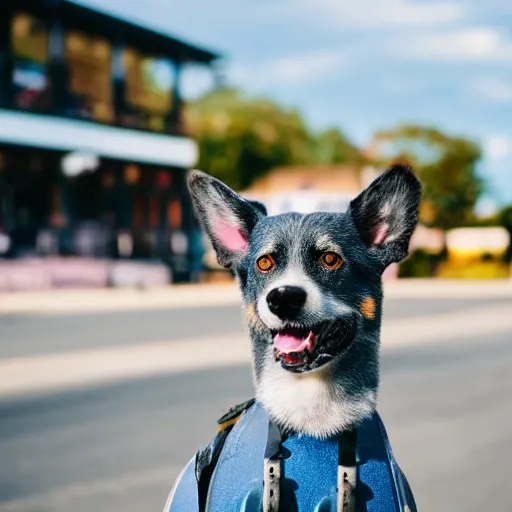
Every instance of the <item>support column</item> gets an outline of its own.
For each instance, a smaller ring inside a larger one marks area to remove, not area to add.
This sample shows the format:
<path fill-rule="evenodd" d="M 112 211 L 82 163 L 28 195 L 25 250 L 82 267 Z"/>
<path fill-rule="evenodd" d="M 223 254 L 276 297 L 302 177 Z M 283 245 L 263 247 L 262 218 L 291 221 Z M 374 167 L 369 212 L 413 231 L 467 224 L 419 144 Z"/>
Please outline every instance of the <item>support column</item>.
<path fill-rule="evenodd" d="M 72 254 L 74 249 L 72 237 L 73 233 L 72 199 L 71 184 L 68 179 L 63 173 L 61 169 L 59 169 L 60 174 L 58 184 L 59 206 L 59 218 L 63 224 L 59 227 L 58 240 L 58 249 L 60 254 L 64 255 L 68 255 Z"/>
<path fill-rule="evenodd" d="M 9 107 L 12 103 L 12 61 L 10 49 L 11 44 L 11 19 L 12 15 L 5 5 L 0 5 L 0 107 Z"/>
<path fill-rule="evenodd" d="M 140 176 L 140 169 L 135 164 L 122 164 L 116 174 L 116 207 L 117 213 L 116 236 L 118 247 L 120 257 L 131 257 L 134 245 L 134 230 L 133 221 L 134 199 L 134 187 Z M 121 243 L 123 247 L 118 246 Z"/>
<path fill-rule="evenodd" d="M 175 282 L 190 282 L 193 276 L 194 270 L 197 266 L 196 241 L 194 234 L 194 222 L 193 211 L 186 183 L 186 169 L 180 169 L 175 172 L 175 181 L 177 190 L 176 197 L 179 198 L 181 206 L 181 224 L 180 231 L 185 237 L 187 241 L 187 249 L 185 254 L 178 258 L 175 257 Z"/>
<path fill-rule="evenodd" d="M 68 84 L 68 75 L 67 66 L 65 60 L 65 51 L 64 30 L 61 20 L 54 13 L 49 29 L 48 62 L 48 72 L 51 84 L 52 98 L 52 105 L 56 113 L 61 114 L 65 114 L 68 107 L 66 99 L 69 97 Z"/>
<path fill-rule="evenodd" d="M 130 229 L 132 224 L 131 213 L 131 202 L 130 191 L 125 179 L 126 168 L 123 166 L 116 174 L 116 196 L 117 216 L 116 214 L 117 222 L 116 228 L 119 230 L 123 230 Z"/>
<path fill-rule="evenodd" d="M 185 132 L 185 129 L 183 125 L 182 112 L 182 108 L 183 108 L 181 96 L 180 83 L 182 66 L 180 62 L 175 62 L 174 88 L 171 94 L 173 94 L 173 103 L 171 112 L 166 117 L 166 131 L 169 133 L 176 133 L 181 134 Z"/>
<path fill-rule="evenodd" d="M 161 186 L 160 194 L 159 215 L 158 238 L 158 255 L 163 261 L 168 262 L 169 258 L 170 248 L 169 243 L 170 239 L 169 212 L 171 201 L 171 190 L 174 185 L 174 176 L 169 169 L 166 169 L 168 180 L 165 184 Z"/>
<path fill-rule="evenodd" d="M 68 82 L 67 69 L 65 61 L 64 36 L 64 32 L 62 24 L 56 13 L 54 13 L 49 29 L 48 62 L 48 73 L 51 85 L 52 99 L 51 97 L 52 108 L 56 114 L 66 114 L 66 100 L 68 93 Z M 63 172 L 61 159 L 59 163 L 59 180 L 58 184 L 59 204 L 59 211 L 63 224 L 59 229 L 59 253 L 65 255 L 72 254 L 74 249 L 73 244 L 73 221 L 72 192 L 70 180 Z"/>
<path fill-rule="evenodd" d="M 113 43 L 112 50 L 112 58 L 113 100 L 116 122 L 116 124 L 121 124 L 121 118 L 126 107 L 125 90 L 125 78 L 126 72 L 124 58 L 124 50 L 125 46 L 123 41 L 118 40 Z"/>
<path fill-rule="evenodd" d="M 6 188 L 4 184 L 4 176 L 6 164 L 6 157 L 5 152 L 0 149 L 0 228 L 6 229 L 5 228 L 7 217 L 6 207 L 7 199 Z"/>

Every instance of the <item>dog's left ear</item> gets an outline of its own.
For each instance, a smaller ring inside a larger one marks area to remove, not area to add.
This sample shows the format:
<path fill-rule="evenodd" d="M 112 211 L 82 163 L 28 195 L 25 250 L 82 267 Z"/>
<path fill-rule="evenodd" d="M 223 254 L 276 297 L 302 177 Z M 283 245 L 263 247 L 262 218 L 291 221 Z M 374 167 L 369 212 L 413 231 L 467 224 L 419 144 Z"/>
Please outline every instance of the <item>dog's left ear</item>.
<path fill-rule="evenodd" d="M 244 199 L 219 180 L 203 172 L 195 170 L 188 174 L 188 186 L 196 214 L 201 225 L 208 235 L 216 252 L 219 264 L 227 268 L 231 268 L 235 262 L 245 255 L 248 249 L 250 235 L 257 222 L 267 214 L 265 206 L 258 202 Z"/>
<path fill-rule="evenodd" d="M 396 165 L 386 171 L 373 182 L 357 197 L 350 204 L 350 213 L 362 240 L 372 253 L 386 266 L 393 262 L 398 262 L 404 259 L 408 253 L 410 238 L 418 222 L 419 208 L 421 196 L 421 184 L 408 166 Z"/>

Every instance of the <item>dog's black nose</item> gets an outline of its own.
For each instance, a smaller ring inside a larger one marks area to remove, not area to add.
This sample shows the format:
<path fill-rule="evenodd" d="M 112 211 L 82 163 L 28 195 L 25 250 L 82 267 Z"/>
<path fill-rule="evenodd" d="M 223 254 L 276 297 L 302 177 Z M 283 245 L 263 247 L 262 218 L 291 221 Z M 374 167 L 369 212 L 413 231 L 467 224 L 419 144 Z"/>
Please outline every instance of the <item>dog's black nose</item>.
<path fill-rule="evenodd" d="M 281 319 L 289 319 L 294 318 L 305 304 L 307 297 L 307 293 L 303 288 L 295 286 L 281 286 L 270 291 L 267 296 L 267 301 L 270 311 Z"/>

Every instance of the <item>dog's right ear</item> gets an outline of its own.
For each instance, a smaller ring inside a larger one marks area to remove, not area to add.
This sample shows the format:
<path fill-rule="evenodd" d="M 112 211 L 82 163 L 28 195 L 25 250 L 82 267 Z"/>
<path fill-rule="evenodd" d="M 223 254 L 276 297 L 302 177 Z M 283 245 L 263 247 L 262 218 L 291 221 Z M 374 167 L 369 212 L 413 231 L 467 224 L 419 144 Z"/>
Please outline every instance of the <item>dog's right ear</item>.
<path fill-rule="evenodd" d="M 201 225 L 208 235 L 216 252 L 219 264 L 226 268 L 231 268 L 235 262 L 241 258 L 248 250 L 250 234 L 258 221 L 267 214 L 265 206 L 258 202 L 244 199 L 227 186 L 217 179 L 201 171 L 193 170 L 188 173 L 188 186 L 196 215 Z"/>
<path fill-rule="evenodd" d="M 419 209 L 421 194 L 421 184 L 409 167 L 401 165 L 394 165 L 375 180 L 357 197 L 350 204 L 350 213 L 361 238 L 372 254 L 382 263 L 384 267 L 393 262 L 398 262 L 407 257 L 410 239 L 418 221 Z"/>

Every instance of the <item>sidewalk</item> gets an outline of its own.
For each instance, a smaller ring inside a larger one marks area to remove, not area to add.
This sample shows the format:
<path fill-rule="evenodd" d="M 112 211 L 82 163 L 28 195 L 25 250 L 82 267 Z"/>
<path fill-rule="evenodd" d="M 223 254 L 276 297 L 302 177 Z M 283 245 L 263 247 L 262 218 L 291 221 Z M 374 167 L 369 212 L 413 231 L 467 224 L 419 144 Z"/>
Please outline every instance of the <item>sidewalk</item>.
<path fill-rule="evenodd" d="M 16 292 L 5 294 L 0 294 L 0 315 L 13 314 L 78 314 L 148 309 L 187 308 L 210 306 L 236 305 L 241 303 L 239 291 L 235 284 L 198 284 L 196 285 L 175 285 L 148 289 L 120 288 L 91 289 L 81 290 L 52 290 L 32 292 Z"/>
<path fill-rule="evenodd" d="M 184 308 L 237 305 L 242 303 L 236 283 L 218 284 L 177 285 L 148 289 L 108 289 L 74 290 L 53 290 L 29 292 L 0 293 L 0 315 L 15 314 L 74 314 L 149 309 Z M 409 298 L 414 299 L 439 297 L 458 299 L 512 298 L 512 281 L 507 280 L 485 281 L 456 281 L 411 279 L 386 282 L 384 286 L 385 296 L 391 298 Z"/>

